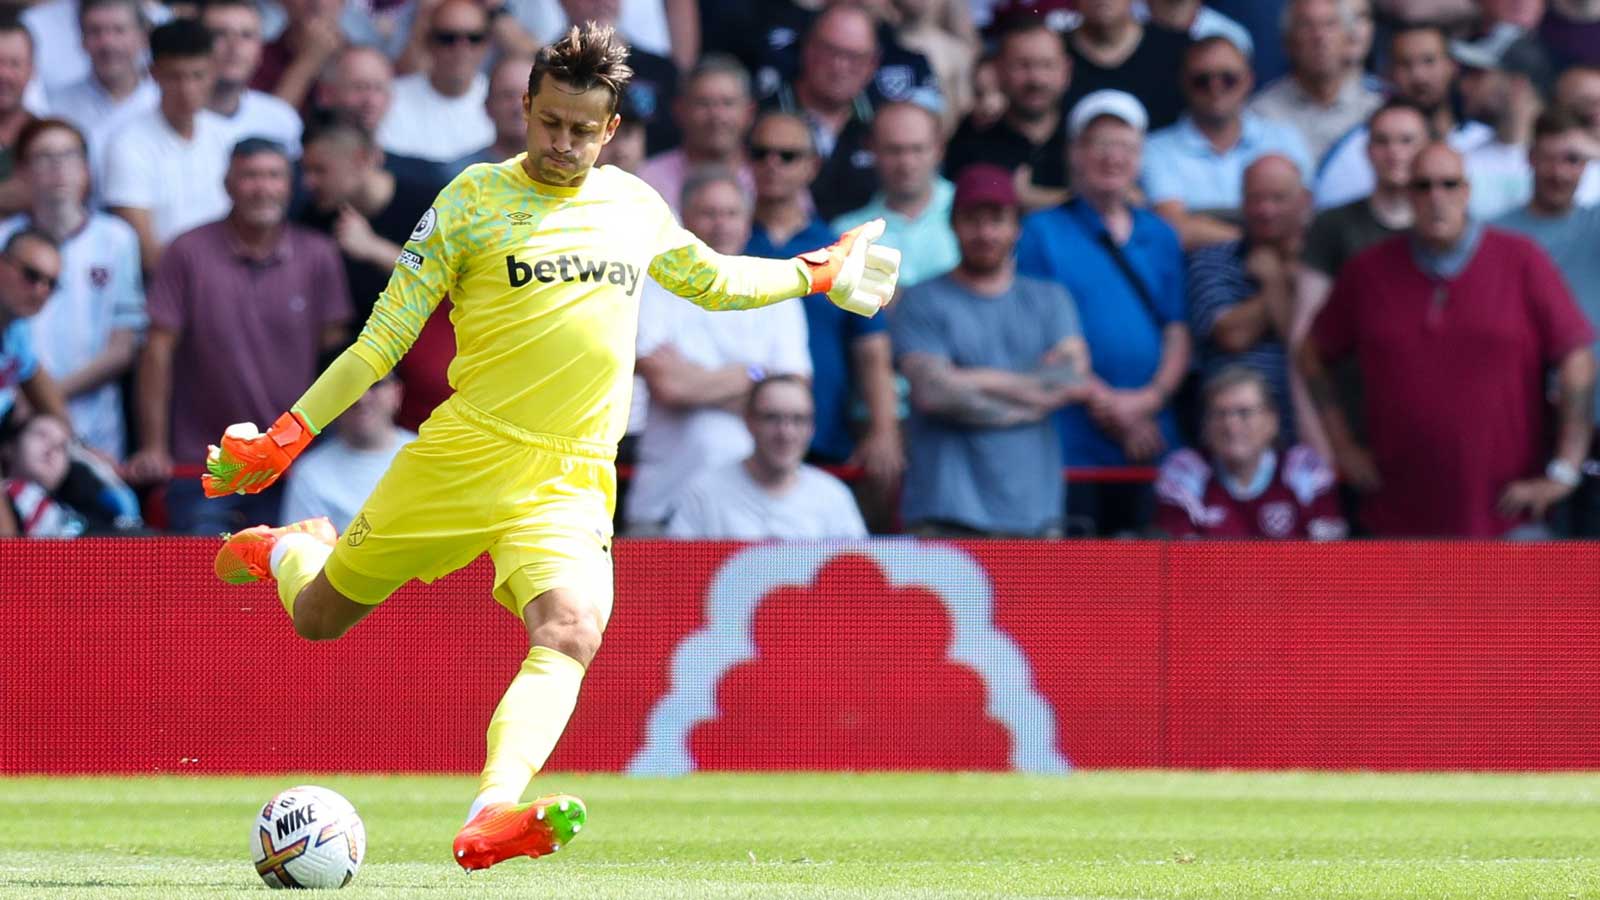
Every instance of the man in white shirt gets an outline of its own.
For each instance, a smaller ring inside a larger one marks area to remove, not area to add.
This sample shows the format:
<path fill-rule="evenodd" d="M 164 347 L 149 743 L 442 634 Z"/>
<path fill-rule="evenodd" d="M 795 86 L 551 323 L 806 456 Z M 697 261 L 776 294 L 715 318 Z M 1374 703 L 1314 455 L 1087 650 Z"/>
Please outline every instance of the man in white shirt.
<path fill-rule="evenodd" d="M 147 325 L 137 236 L 124 220 L 89 208 L 85 200 L 89 179 L 84 138 L 64 120 L 43 119 L 25 129 L 18 146 L 20 168 L 31 197 L 31 209 L 0 224 L 0 243 L 22 229 L 35 228 L 58 241 L 62 268 L 58 284 L 42 310 L 30 320 L 34 348 L 42 366 L 51 374 L 67 400 L 73 430 L 91 447 L 120 462 L 126 455 L 123 402 L 118 382 L 134 362 L 139 336 Z"/>
<path fill-rule="evenodd" d="M 379 144 L 387 151 L 443 163 L 458 159 L 494 142 L 495 129 L 484 107 L 489 84 L 482 70 L 489 47 L 489 21 L 483 6 L 470 0 L 447 0 L 432 12 L 427 39 L 431 58 L 430 69 L 395 79 L 393 101 L 378 131 Z"/>
<path fill-rule="evenodd" d="M 744 419 L 755 447 L 749 457 L 705 471 L 688 486 L 674 507 L 666 532 L 669 537 L 746 540 L 780 539 L 795 540 L 858 539 L 866 537 L 866 527 L 850 490 L 834 476 L 801 462 L 812 438 L 814 409 L 809 386 L 799 376 L 781 375 L 764 379 L 751 390 Z"/>
<path fill-rule="evenodd" d="M 331 441 L 324 441 L 305 453 L 288 479 L 281 517 L 285 523 L 325 515 L 341 529 L 353 520 L 368 495 L 401 449 L 415 439 L 417 435 L 393 424 L 400 404 L 402 390 L 398 379 L 391 374 L 373 386 L 339 419 Z"/>
<path fill-rule="evenodd" d="M 79 81 L 48 92 L 49 114 L 72 123 L 88 142 L 91 188 L 97 192 L 103 188 L 106 158 L 110 135 L 131 117 L 155 109 L 159 100 L 159 89 L 146 70 L 145 59 L 148 53 L 148 27 L 138 0 L 83 0 L 78 13 L 83 46 L 90 63 L 90 72 Z"/>
<path fill-rule="evenodd" d="M 21 14 L 22 21 L 34 37 L 36 56 L 41 62 L 32 87 L 36 86 L 48 95 L 81 81 L 91 72 L 91 56 L 82 42 L 81 19 L 82 10 L 91 4 L 82 0 L 46 0 L 28 7 Z M 135 1 L 142 9 L 145 21 L 160 24 L 172 19 L 172 14 L 165 5 L 155 0 Z"/>
<path fill-rule="evenodd" d="M 631 534 L 659 534 L 679 491 L 700 471 L 744 458 L 751 452 L 751 438 L 738 416 L 752 387 L 770 372 L 811 376 L 804 307 L 798 302 L 786 302 L 731 316 L 702 310 L 647 282 L 640 301 L 636 370 L 646 379 L 650 397 L 645 427 L 639 443 L 639 459 L 625 504 L 625 518 Z M 728 170 L 713 170 L 692 175 L 683 193 L 683 225 L 719 253 L 736 254 L 746 245 L 751 228 L 751 206 L 734 173 Z"/>
<path fill-rule="evenodd" d="M 216 77 L 208 109 L 226 119 L 237 138 L 264 137 L 283 145 L 291 160 L 299 158 L 302 121 L 296 110 L 280 98 L 248 87 L 260 65 L 263 45 L 261 11 L 254 0 L 208 0 L 202 10 L 200 22 L 213 37 Z"/>
<path fill-rule="evenodd" d="M 232 207 L 223 184 L 234 140 L 233 131 L 224 119 L 206 109 L 214 80 L 213 42 L 209 32 L 196 21 L 177 19 L 151 32 L 152 72 L 161 92 L 158 108 L 131 119 L 113 135 L 107 162 L 107 182 L 101 195 L 111 211 L 125 218 L 138 234 L 144 268 L 152 272 L 165 246 L 176 236 L 195 227 L 224 217 Z"/>

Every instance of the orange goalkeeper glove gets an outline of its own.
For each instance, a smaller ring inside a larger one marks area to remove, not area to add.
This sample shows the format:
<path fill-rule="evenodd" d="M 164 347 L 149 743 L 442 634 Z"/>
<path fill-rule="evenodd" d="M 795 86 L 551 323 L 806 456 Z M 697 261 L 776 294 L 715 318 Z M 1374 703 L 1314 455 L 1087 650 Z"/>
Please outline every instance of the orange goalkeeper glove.
<path fill-rule="evenodd" d="M 241 423 L 230 426 L 226 431 L 219 446 L 213 445 L 208 448 L 206 466 L 208 471 L 201 479 L 207 497 L 221 497 L 230 494 L 253 494 L 264 490 L 276 481 L 312 440 L 316 433 L 300 413 L 288 412 L 279 417 L 264 434 L 259 433 L 253 423 Z"/>
<path fill-rule="evenodd" d="M 846 232 L 832 245 L 800 255 L 798 259 L 806 265 L 811 279 L 811 292 L 825 293 L 834 304 L 848 311 L 867 317 L 875 315 L 893 296 L 898 277 L 901 256 L 899 250 L 875 244 L 884 232 L 885 221 L 880 217 Z"/>

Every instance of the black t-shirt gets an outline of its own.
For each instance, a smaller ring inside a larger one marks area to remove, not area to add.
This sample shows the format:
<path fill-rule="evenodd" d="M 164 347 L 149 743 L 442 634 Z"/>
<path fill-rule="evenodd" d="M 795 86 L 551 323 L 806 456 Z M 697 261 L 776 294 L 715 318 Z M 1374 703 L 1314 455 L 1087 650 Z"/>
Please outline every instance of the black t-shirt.
<path fill-rule="evenodd" d="M 367 220 L 377 235 L 402 247 L 419 221 L 434 201 L 437 191 L 426 186 L 396 178 L 394 195 L 387 206 Z M 347 284 L 357 323 L 364 325 L 378 297 L 387 286 L 393 265 L 380 267 L 363 261 L 357 261 L 341 253 L 345 268 Z M 332 237 L 337 211 L 324 212 L 309 204 L 294 218 L 297 223 Z"/>
<path fill-rule="evenodd" d="M 820 12 L 799 8 L 791 3 L 769 0 L 761 14 L 761 24 L 745 43 L 738 56 L 752 73 L 757 97 L 763 101 L 775 97 L 783 85 L 792 83 L 800 68 L 800 43 Z M 865 91 L 868 100 L 876 106 L 886 102 L 942 98 L 937 79 L 925 56 L 900 45 L 892 28 L 882 24 L 878 29 L 878 42 L 882 52 L 878 69 Z"/>
<path fill-rule="evenodd" d="M 954 180 L 965 166 L 977 162 L 992 163 L 1014 171 L 1024 164 L 1032 166 L 1032 183 L 1040 187 L 1059 188 L 1068 186 L 1068 168 L 1066 162 L 1066 137 L 1064 119 L 1044 145 L 1035 145 L 1024 135 L 1014 129 L 1003 119 L 983 130 L 977 129 L 969 118 L 963 122 L 951 139 L 945 155 L 944 172 L 946 177 Z"/>
<path fill-rule="evenodd" d="M 629 55 L 628 64 L 635 73 L 626 90 L 627 97 L 638 117 L 646 123 L 646 154 L 652 155 L 672 149 L 678 145 L 680 135 L 672 114 L 672 104 L 677 88 L 678 72 L 675 64 L 666 58 L 634 48 Z"/>
<path fill-rule="evenodd" d="M 1336 278 L 1346 262 L 1361 251 L 1383 239 L 1398 233 L 1405 229 L 1391 229 L 1377 220 L 1366 197 L 1350 203 L 1329 209 L 1317 214 L 1308 232 L 1302 258 L 1307 266 L 1331 278 Z"/>
<path fill-rule="evenodd" d="M 1064 99 L 1064 113 L 1068 115 L 1079 99 L 1096 90 L 1115 89 L 1131 93 L 1143 103 L 1148 114 L 1150 132 L 1175 122 L 1186 106 L 1180 85 L 1180 69 L 1185 51 L 1192 41 L 1187 34 L 1145 23 L 1142 39 L 1132 54 L 1119 66 L 1109 69 L 1101 67 L 1081 55 L 1070 38 L 1065 42 L 1072 61 L 1071 83 Z"/>

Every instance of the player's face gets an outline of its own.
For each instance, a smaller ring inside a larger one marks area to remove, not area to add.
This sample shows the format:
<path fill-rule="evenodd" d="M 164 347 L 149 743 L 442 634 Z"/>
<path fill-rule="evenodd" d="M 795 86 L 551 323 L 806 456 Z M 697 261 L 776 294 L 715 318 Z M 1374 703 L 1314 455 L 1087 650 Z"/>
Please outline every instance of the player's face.
<path fill-rule="evenodd" d="M 1460 155 L 1444 146 L 1436 144 L 1423 149 L 1414 164 L 1410 189 L 1410 197 L 1415 215 L 1415 232 L 1423 242 L 1437 248 L 1453 247 L 1466 230 L 1469 198 L 1469 187 Z"/>
<path fill-rule="evenodd" d="M 1578 130 L 1540 137 L 1531 149 L 1530 160 L 1534 175 L 1534 201 L 1540 208 L 1552 211 L 1570 209 L 1579 182 L 1590 159 L 1590 144 L 1585 134 Z"/>
<path fill-rule="evenodd" d="M 1240 384 L 1218 393 L 1207 407 L 1204 426 L 1207 447 L 1216 462 L 1230 468 L 1244 469 L 1256 465 L 1277 437 L 1279 423 L 1258 386 L 1253 384 Z"/>
<path fill-rule="evenodd" d="M 682 214 L 684 226 L 719 254 L 738 255 L 748 242 L 751 229 L 751 212 L 747 200 L 738 186 L 728 181 L 715 181 L 705 185 L 693 194 L 683 206 Z"/>
<path fill-rule="evenodd" d="M 1410 173 L 1416 156 L 1428 140 L 1426 121 L 1417 113 L 1409 109 L 1396 109 L 1386 113 L 1372 123 L 1368 147 L 1368 155 L 1379 183 L 1390 188 L 1400 188 L 1409 183 Z"/>
<path fill-rule="evenodd" d="M 614 94 L 603 86 L 580 90 L 555 78 L 543 77 L 537 94 L 528 95 L 524 106 L 527 123 L 527 170 L 536 181 L 557 186 L 577 186 L 581 184 L 596 161 L 603 146 L 611 140 L 621 119 L 613 112 Z"/>
<path fill-rule="evenodd" d="M 231 215 L 239 222 L 255 228 L 275 228 L 285 220 L 290 194 L 290 174 L 288 161 L 275 153 L 265 152 L 235 158 L 230 165 L 225 184 L 233 206 Z"/>
<path fill-rule="evenodd" d="M 212 8 L 204 13 L 203 24 L 213 36 L 217 76 L 219 81 L 231 84 L 247 84 L 254 75 L 262 54 L 262 40 L 260 14 L 249 8 L 238 6 Z"/>
<path fill-rule="evenodd" d="M 974 272 L 987 273 L 996 271 L 1010 259 L 1020 232 L 1018 213 L 1014 208 L 988 205 L 963 209 L 952 216 L 952 228 L 960 249 L 963 267 Z"/>
<path fill-rule="evenodd" d="M 193 57 L 166 57 L 155 61 L 151 69 L 154 79 L 160 88 L 163 109 L 169 108 L 182 114 L 191 115 L 205 107 L 211 96 L 215 79 L 215 67 L 212 57 L 208 56 Z"/>
<path fill-rule="evenodd" d="M 26 36 L 21 33 L 13 32 L 0 35 L 0 109 L 8 112 L 15 109 L 20 105 L 23 92 L 33 73 L 32 53 Z"/>
<path fill-rule="evenodd" d="M 90 58 L 93 70 L 104 81 L 110 81 L 111 77 L 130 70 L 136 65 L 145 46 L 144 34 L 130 7 L 122 4 L 92 8 L 82 15 L 82 41 L 84 49 Z"/>
<path fill-rule="evenodd" d="M 800 466 L 814 433 L 814 409 L 809 389 L 800 384 L 779 383 L 768 385 L 761 390 L 746 417 L 759 462 L 770 471 L 791 471 Z"/>
<path fill-rule="evenodd" d="M 61 262 L 59 254 L 53 247 L 39 240 L 22 239 L 8 252 L 0 255 L 0 299 L 9 313 L 18 318 L 27 318 L 39 313 L 53 292 L 61 274 Z"/>
<path fill-rule="evenodd" d="M 62 128 L 51 128 L 42 132 L 31 144 L 23 167 L 27 183 L 35 204 L 59 205 L 81 203 L 88 189 L 89 177 L 84 147 L 75 134 Z"/>

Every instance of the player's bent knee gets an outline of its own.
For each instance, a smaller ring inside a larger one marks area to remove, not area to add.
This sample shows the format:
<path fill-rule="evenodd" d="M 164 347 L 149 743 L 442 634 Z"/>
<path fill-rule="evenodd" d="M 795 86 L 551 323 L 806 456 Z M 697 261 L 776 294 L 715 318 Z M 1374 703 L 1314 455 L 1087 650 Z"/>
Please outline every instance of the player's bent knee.
<path fill-rule="evenodd" d="M 294 629 L 299 636 L 311 641 L 328 641 L 340 638 L 375 608 L 346 598 L 331 585 L 322 573 L 296 597 L 293 620 Z"/>
<path fill-rule="evenodd" d="M 525 613 L 532 645 L 548 647 L 574 659 L 587 668 L 597 652 L 602 640 L 602 631 L 596 612 L 567 592 L 558 590 L 545 593 L 531 603 Z"/>

